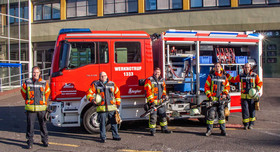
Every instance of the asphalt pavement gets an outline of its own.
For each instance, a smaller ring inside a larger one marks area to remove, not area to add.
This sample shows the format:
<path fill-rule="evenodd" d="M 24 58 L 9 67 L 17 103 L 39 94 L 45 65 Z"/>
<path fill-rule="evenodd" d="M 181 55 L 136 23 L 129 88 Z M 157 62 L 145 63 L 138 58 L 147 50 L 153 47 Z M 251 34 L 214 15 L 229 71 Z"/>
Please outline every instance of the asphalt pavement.
<path fill-rule="evenodd" d="M 221 136 L 219 128 L 214 128 L 213 134 L 209 137 L 205 137 L 206 126 L 197 120 L 176 120 L 169 122 L 169 129 L 174 132 L 171 134 L 162 134 L 158 125 L 156 137 L 149 136 L 148 121 L 136 121 L 123 123 L 120 130 L 121 141 L 116 141 L 112 140 L 111 132 L 107 132 L 107 143 L 99 143 L 99 134 L 89 134 L 82 128 L 64 128 L 56 127 L 49 123 L 47 124 L 49 132 L 49 137 L 50 147 L 43 147 L 41 142 L 38 122 L 35 126 L 35 137 L 34 135 L 35 144 L 32 150 L 26 149 L 26 141 L 25 137 L 26 127 L 26 118 L 24 108 L 24 102 L 18 90 L 0 93 L 0 151 L 34 151 L 38 152 L 49 151 L 94 151 L 98 151 L 102 152 L 107 151 L 122 151 L 126 152 L 135 151 L 139 152 L 144 151 L 194 151 L 198 152 L 209 151 L 240 151 L 245 152 L 250 151 L 263 152 L 280 151 L 280 78 L 264 78 L 264 93 L 261 99 L 261 110 L 257 112 L 256 117 L 257 119 L 253 130 L 242 130 L 242 122 L 241 113 L 232 113 L 227 124 L 227 137 Z"/>

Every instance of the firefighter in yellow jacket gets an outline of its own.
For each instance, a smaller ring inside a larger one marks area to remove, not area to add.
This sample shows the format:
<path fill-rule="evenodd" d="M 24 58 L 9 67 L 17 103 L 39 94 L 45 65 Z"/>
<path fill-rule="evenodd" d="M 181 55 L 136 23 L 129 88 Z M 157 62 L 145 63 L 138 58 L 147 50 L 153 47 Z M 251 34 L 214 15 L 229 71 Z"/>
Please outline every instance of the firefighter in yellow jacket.
<path fill-rule="evenodd" d="M 156 106 L 161 104 L 166 98 L 166 87 L 165 82 L 161 76 L 161 72 L 160 68 L 155 68 L 153 76 L 150 77 L 146 79 L 145 83 L 144 88 L 146 92 L 146 96 L 149 108 L 153 108 Z M 163 133 L 172 133 L 171 131 L 167 129 L 167 125 L 166 112 L 165 107 L 161 107 L 161 108 L 155 110 L 154 112 L 150 114 L 149 125 L 151 135 L 154 136 L 156 131 L 156 127 L 157 115 L 159 115 L 160 125 Z"/>
<path fill-rule="evenodd" d="M 241 99 L 242 115 L 244 127 L 245 130 L 249 129 L 253 129 L 253 126 L 256 119 L 255 116 L 255 102 L 254 98 L 249 95 L 249 90 L 253 88 L 259 91 L 261 88 L 263 84 L 258 75 L 251 70 L 251 65 L 248 63 L 247 62 L 244 66 L 244 73 L 240 74 L 235 77 L 231 77 L 228 73 L 227 76 L 230 82 L 234 83 L 241 82 Z M 257 102 L 258 105 L 258 99 L 256 102 Z"/>
<path fill-rule="evenodd" d="M 227 75 L 224 75 L 222 71 L 222 67 L 220 63 L 216 63 L 214 68 L 215 72 L 210 74 L 209 75 L 206 81 L 205 86 L 205 93 L 209 101 L 213 103 L 219 101 L 223 101 L 223 99 L 226 99 L 230 89 L 229 82 L 226 76 Z M 215 116 L 216 112 L 218 115 L 219 123 L 220 125 L 221 135 L 226 136 L 225 115 L 225 113 L 224 109 L 225 107 L 224 103 L 217 103 L 207 109 L 207 129 L 206 136 L 210 136 L 212 132 Z"/>
<path fill-rule="evenodd" d="M 47 106 L 47 101 L 50 93 L 50 89 L 48 83 L 40 77 L 40 67 L 36 66 L 32 68 L 32 77 L 31 79 L 27 79 L 23 84 L 21 89 L 21 93 L 23 97 L 25 100 L 25 107 L 27 118 L 27 134 L 26 132 L 27 143 L 28 149 L 31 149 L 33 144 L 34 128 L 36 117 L 38 117 L 38 119 L 40 127 L 41 135 L 41 140 L 43 144 L 43 146 L 48 147 L 48 134 L 46 125 L 46 121 L 44 118 L 46 112 Z"/>
<path fill-rule="evenodd" d="M 118 133 L 117 123 L 115 119 L 115 115 L 121 103 L 120 92 L 119 88 L 118 88 L 114 82 L 110 81 L 109 80 L 106 73 L 101 71 L 100 75 L 100 79 L 92 83 L 87 93 L 87 99 L 95 105 L 98 115 L 98 121 L 100 124 L 100 134 L 101 142 L 104 143 L 106 142 L 106 118 L 108 118 L 108 120 L 111 124 L 112 133 L 113 137 L 113 140 L 117 140 L 120 141 L 121 139 Z"/>

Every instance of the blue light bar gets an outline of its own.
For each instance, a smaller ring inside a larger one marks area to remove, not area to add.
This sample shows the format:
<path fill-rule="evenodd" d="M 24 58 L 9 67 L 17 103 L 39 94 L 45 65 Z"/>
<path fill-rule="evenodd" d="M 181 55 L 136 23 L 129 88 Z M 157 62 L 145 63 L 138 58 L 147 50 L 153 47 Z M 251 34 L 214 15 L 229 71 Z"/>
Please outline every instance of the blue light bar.
<path fill-rule="evenodd" d="M 68 28 L 66 29 L 61 29 L 59 32 L 59 36 L 60 34 L 71 33 L 89 33 L 92 31 L 88 28 Z"/>
<path fill-rule="evenodd" d="M 262 34 L 258 33 L 254 33 L 252 34 L 247 35 L 249 36 L 258 37 Z"/>

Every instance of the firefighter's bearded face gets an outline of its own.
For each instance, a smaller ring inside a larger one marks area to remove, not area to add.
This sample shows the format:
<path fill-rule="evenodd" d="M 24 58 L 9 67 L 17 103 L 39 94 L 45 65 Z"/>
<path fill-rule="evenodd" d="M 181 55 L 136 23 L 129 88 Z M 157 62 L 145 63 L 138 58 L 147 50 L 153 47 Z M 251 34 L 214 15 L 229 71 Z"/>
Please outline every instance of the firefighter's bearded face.
<path fill-rule="evenodd" d="M 220 64 L 215 64 L 215 70 L 217 73 L 221 73 L 221 68 L 222 68 Z"/>
<path fill-rule="evenodd" d="M 33 68 L 32 77 L 37 80 L 38 80 L 40 76 L 40 70 L 36 68 L 34 70 Z"/>
<path fill-rule="evenodd" d="M 100 75 L 100 79 L 102 82 L 106 82 L 108 77 L 107 78 L 107 74 L 105 72 L 101 72 Z"/>
<path fill-rule="evenodd" d="M 250 73 L 251 68 L 250 64 L 247 63 L 246 65 L 245 63 L 244 70 L 246 74 Z"/>
<path fill-rule="evenodd" d="M 159 70 L 155 70 L 154 72 L 154 76 L 157 78 L 159 78 L 161 73 L 161 71 Z"/>

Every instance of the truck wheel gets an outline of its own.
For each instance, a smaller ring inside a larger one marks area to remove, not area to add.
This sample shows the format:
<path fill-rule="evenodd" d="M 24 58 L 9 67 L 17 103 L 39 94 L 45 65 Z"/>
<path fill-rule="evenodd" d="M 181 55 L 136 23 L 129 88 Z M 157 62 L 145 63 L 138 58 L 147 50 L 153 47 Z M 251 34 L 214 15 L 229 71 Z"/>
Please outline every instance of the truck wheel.
<path fill-rule="evenodd" d="M 96 111 L 96 108 L 94 107 L 90 107 L 85 113 L 83 117 L 83 125 L 85 129 L 88 133 L 94 134 L 95 133 L 99 133 L 99 124 L 97 120 L 97 115 L 98 115 Z"/>

